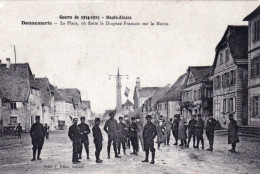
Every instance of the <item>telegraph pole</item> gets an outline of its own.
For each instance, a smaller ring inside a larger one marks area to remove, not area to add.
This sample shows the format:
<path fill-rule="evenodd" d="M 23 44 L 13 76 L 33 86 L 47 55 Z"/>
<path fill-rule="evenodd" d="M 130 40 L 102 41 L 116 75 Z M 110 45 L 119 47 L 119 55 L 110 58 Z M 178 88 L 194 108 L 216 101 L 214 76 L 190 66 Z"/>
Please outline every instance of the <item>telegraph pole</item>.
<path fill-rule="evenodd" d="M 16 65 L 16 46 L 14 45 L 9 45 L 9 46 L 14 48 L 14 49 L 13 52 L 14 50 L 15 63 Z"/>
<path fill-rule="evenodd" d="M 116 78 L 116 89 L 117 93 L 116 104 L 116 113 L 117 115 L 122 113 L 122 102 L 121 89 L 122 85 L 121 84 L 121 78 L 123 77 L 127 77 L 127 79 L 129 79 L 129 75 L 122 75 L 119 73 L 119 69 L 118 67 L 118 71 L 117 75 L 109 75 L 109 81 L 111 78 L 112 77 Z"/>

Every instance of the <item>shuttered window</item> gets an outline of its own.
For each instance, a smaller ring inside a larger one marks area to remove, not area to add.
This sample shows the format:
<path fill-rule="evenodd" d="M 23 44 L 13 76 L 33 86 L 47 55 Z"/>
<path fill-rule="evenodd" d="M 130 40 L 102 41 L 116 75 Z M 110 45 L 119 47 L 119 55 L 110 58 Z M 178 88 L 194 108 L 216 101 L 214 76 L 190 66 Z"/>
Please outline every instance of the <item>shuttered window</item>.
<path fill-rule="evenodd" d="M 254 21 L 253 35 L 253 41 L 257 41 L 260 40 L 260 21 L 256 21 L 255 23 Z"/>
<path fill-rule="evenodd" d="M 255 77 L 260 75 L 260 57 L 257 57 L 251 60 L 251 78 L 255 78 Z"/>

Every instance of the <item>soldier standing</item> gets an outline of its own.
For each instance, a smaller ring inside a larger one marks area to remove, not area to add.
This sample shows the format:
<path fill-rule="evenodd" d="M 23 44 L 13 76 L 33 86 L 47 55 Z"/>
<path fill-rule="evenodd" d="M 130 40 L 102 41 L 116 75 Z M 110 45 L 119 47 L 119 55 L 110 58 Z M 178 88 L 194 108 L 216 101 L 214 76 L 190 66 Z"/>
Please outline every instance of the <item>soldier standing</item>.
<path fill-rule="evenodd" d="M 113 141 L 113 147 L 115 155 L 115 158 L 121 158 L 117 153 L 117 136 L 118 124 L 116 120 L 114 118 L 114 112 L 109 113 L 110 119 L 106 121 L 106 122 L 104 126 L 104 130 L 108 135 L 108 145 L 107 147 L 108 159 L 110 159 L 110 150 L 111 144 Z"/>
<path fill-rule="evenodd" d="M 148 161 L 149 153 L 149 149 L 152 153 L 152 162 L 151 160 L 150 164 L 154 164 L 155 163 L 154 158 L 155 160 L 155 153 L 154 142 L 154 138 L 155 138 L 157 134 L 156 125 L 151 122 L 152 117 L 150 116 L 152 115 L 147 115 L 146 117 L 147 121 L 146 126 L 145 124 L 143 132 L 144 144 L 144 149 L 146 153 L 145 161 L 144 159 L 142 162 L 150 162 Z"/>
<path fill-rule="evenodd" d="M 36 116 L 35 119 L 36 119 L 36 123 L 33 124 L 30 131 L 30 135 L 32 140 L 33 150 L 33 157 L 31 161 L 35 161 L 36 160 L 35 158 L 36 156 L 36 152 L 38 149 L 37 160 L 41 160 L 40 156 L 41 152 L 44 142 L 44 130 L 43 126 L 40 122 L 40 116 Z"/>
<path fill-rule="evenodd" d="M 46 122 L 44 128 L 46 140 L 47 139 L 49 138 L 49 127 Z"/>
<path fill-rule="evenodd" d="M 186 147 L 187 143 L 186 138 L 187 140 L 187 131 L 186 133 L 187 128 L 187 124 L 182 115 L 180 118 L 179 124 L 178 135 L 178 139 L 182 140 L 181 141 L 181 144 L 178 146 L 185 147 Z"/>
<path fill-rule="evenodd" d="M 229 117 L 230 123 L 229 121 L 228 128 L 228 144 L 232 144 L 232 149 L 228 150 L 233 153 L 235 152 L 236 144 L 237 143 L 239 142 L 238 131 L 238 126 L 236 121 L 234 120 L 233 115 L 234 114 L 230 114 Z"/>
<path fill-rule="evenodd" d="M 211 147 L 206 150 L 208 151 L 213 151 L 214 135 L 215 125 L 216 127 L 217 121 L 211 116 L 213 115 L 209 115 L 209 118 L 206 123 L 206 135 L 209 141 L 209 146 Z"/>
<path fill-rule="evenodd" d="M 171 121 L 172 121 L 171 117 L 170 120 L 166 121 L 166 135 L 165 133 L 166 139 L 165 144 L 169 145 L 171 133 L 172 125 Z"/>
<path fill-rule="evenodd" d="M 197 146 L 196 144 L 195 148 L 199 148 L 199 141 L 201 141 L 202 145 L 202 149 L 204 149 L 204 140 L 203 135 L 204 125 L 204 121 L 202 119 L 201 114 L 198 114 L 198 120 L 196 126 L 195 132 L 197 139 Z"/>
<path fill-rule="evenodd" d="M 197 122 L 197 120 L 195 120 L 196 116 L 197 115 L 193 115 L 192 119 L 189 121 L 188 126 L 188 142 L 187 147 L 189 147 L 190 141 L 192 137 L 193 139 L 193 148 L 195 148 L 195 126 Z"/>
<path fill-rule="evenodd" d="M 179 120 L 178 115 L 175 115 L 174 118 L 174 120 L 172 124 L 172 132 L 175 139 L 175 144 L 173 145 L 178 145 L 178 134 L 179 124 Z"/>
<path fill-rule="evenodd" d="M 83 145 L 84 143 L 85 150 L 87 155 L 87 159 L 91 159 L 89 157 L 89 143 L 88 134 L 90 134 L 90 130 L 88 125 L 85 122 L 85 117 L 81 117 L 81 122 L 78 126 L 80 130 L 81 137 L 81 141 L 79 151 L 79 159 L 83 158 L 82 157 L 82 153 Z"/>
<path fill-rule="evenodd" d="M 140 116 L 138 116 L 136 117 L 137 131 L 137 137 L 138 151 L 140 150 L 140 145 L 141 143 L 142 150 L 144 150 L 143 139 L 143 124 L 140 120 Z M 140 139 L 140 144 L 139 145 L 139 141 Z"/>
<path fill-rule="evenodd" d="M 80 163 L 79 159 L 78 161 L 78 156 L 80 145 L 81 137 L 80 130 L 77 124 L 78 120 L 77 118 L 73 118 L 73 125 L 70 126 L 69 129 L 68 135 L 71 140 L 73 143 L 72 142 L 73 147 L 73 151 L 72 160 L 73 164 Z"/>
<path fill-rule="evenodd" d="M 92 129 L 94 140 L 95 147 L 96 149 L 95 153 L 96 159 L 96 163 L 101 163 L 104 161 L 100 159 L 100 153 L 102 149 L 102 144 L 103 138 L 100 127 L 99 128 L 100 122 L 100 118 L 95 118 L 95 124 Z"/>
<path fill-rule="evenodd" d="M 137 142 L 138 144 L 137 140 L 138 142 L 137 135 L 137 126 L 135 117 L 132 117 L 131 120 L 132 123 L 130 124 L 129 129 L 129 133 L 131 142 L 133 149 L 133 153 L 130 154 L 137 155 L 138 155 L 138 146 Z"/>
<path fill-rule="evenodd" d="M 21 139 L 22 126 L 21 127 L 20 122 L 16 128 L 17 134 L 19 139 L 20 137 Z"/>
<path fill-rule="evenodd" d="M 127 129 L 125 133 L 126 133 L 126 139 L 125 143 L 126 141 L 126 146 L 127 146 L 129 150 L 130 148 L 130 141 L 129 134 L 129 130 L 128 130 L 131 123 L 127 115 L 126 116 L 125 114 L 124 119 Z"/>
<path fill-rule="evenodd" d="M 125 137 L 126 124 L 123 123 L 122 120 L 123 122 L 123 117 L 120 116 L 119 118 L 118 131 L 118 154 L 120 154 L 121 144 L 123 149 L 124 155 L 126 154 L 125 152 L 126 148 Z"/>

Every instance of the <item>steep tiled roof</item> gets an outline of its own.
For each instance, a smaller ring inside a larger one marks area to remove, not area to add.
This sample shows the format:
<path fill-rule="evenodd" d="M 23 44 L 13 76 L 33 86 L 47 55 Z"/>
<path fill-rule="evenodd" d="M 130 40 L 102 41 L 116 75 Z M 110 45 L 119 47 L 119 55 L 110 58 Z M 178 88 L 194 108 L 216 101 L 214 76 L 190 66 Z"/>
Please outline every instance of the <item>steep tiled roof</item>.
<path fill-rule="evenodd" d="M 160 87 L 145 87 L 141 88 L 138 90 L 140 98 L 141 97 L 149 97 L 153 95 L 156 91 L 160 89 Z"/>
<path fill-rule="evenodd" d="M 181 90 L 184 84 L 185 80 L 186 76 L 187 78 L 187 73 L 186 73 L 182 75 L 181 75 L 177 80 L 165 94 L 165 95 L 158 100 L 157 103 L 171 101 L 180 101 L 181 99 Z"/>
<path fill-rule="evenodd" d="M 64 100 L 65 102 L 66 98 L 66 97 L 61 94 L 60 93 L 58 89 L 54 89 L 54 96 L 55 100 Z"/>
<path fill-rule="evenodd" d="M 76 105 L 80 103 L 81 101 L 81 95 L 79 90 L 75 88 L 66 88 L 64 89 L 58 89 L 60 93 L 61 93 L 65 96 L 66 96 L 68 100 L 73 99 L 74 104 Z"/>
<path fill-rule="evenodd" d="M 248 59 L 248 27 L 246 26 L 233 26 L 229 25 L 226 30 L 222 38 L 216 47 L 216 51 L 215 58 L 213 65 L 213 67 L 215 67 L 217 62 L 219 52 L 222 48 L 223 46 L 227 44 L 229 47 L 231 55 L 235 62 L 235 64 L 237 60 L 244 60 Z"/>
<path fill-rule="evenodd" d="M 150 96 L 151 100 L 151 106 L 153 106 L 157 103 L 160 98 L 166 94 L 167 91 L 168 93 L 169 88 L 167 87 L 162 87 L 164 88 L 159 88 L 154 94 L 151 98 Z"/>
<path fill-rule="evenodd" d="M 82 101 L 82 109 L 91 109 L 90 101 Z"/>
<path fill-rule="evenodd" d="M 133 103 L 127 99 L 127 101 L 122 105 L 123 107 L 126 106 L 133 106 Z"/>
<path fill-rule="evenodd" d="M 260 13 L 260 7 L 259 5 L 256 9 L 244 18 L 243 21 L 249 21 L 250 20 L 257 15 L 259 15 Z"/>
<path fill-rule="evenodd" d="M 37 84 L 37 85 L 40 89 L 42 96 L 41 94 L 43 104 L 46 106 L 50 106 L 51 100 L 51 93 L 48 80 L 47 78 L 37 78 L 35 79 Z"/>
<path fill-rule="evenodd" d="M 2 92 L 3 96 L 3 98 L 7 101 L 14 101 L 18 102 L 27 101 L 29 94 L 30 88 L 34 88 L 38 89 L 37 85 L 31 72 L 31 70 L 28 63 L 24 63 L 26 64 L 11 64 L 10 68 L 6 68 L 6 64 L 1 64 L 0 67 L 0 88 Z"/>

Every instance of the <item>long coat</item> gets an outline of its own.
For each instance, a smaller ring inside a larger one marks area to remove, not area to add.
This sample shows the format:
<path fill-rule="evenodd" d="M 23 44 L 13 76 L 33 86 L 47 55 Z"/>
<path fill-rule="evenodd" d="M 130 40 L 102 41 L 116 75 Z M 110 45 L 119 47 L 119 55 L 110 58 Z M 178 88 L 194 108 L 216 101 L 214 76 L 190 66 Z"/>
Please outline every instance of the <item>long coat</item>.
<path fill-rule="evenodd" d="M 186 121 L 184 120 L 180 120 L 179 124 L 178 133 L 178 139 L 183 140 L 187 139 L 187 136 L 186 127 L 187 129 L 186 125 Z"/>
<path fill-rule="evenodd" d="M 237 143 L 239 142 L 238 133 L 238 127 L 237 122 L 233 119 L 231 119 L 228 125 L 228 144 Z"/>
<path fill-rule="evenodd" d="M 147 123 L 144 127 L 143 134 L 144 146 L 144 150 L 149 150 L 150 148 L 154 148 L 154 143 L 153 139 L 155 138 L 157 134 L 156 125 L 150 122 L 151 123 Z"/>
<path fill-rule="evenodd" d="M 196 122 L 198 123 L 194 126 L 196 126 L 195 133 L 196 136 L 198 140 L 201 140 L 203 137 L 204 125 L 204 121 L 201 119 L 200 119 Z"/>
<path fill-rule="evenodd" d="M 158 123 L 157 128 L 157 142 L 160 143 L 164 142 L 164 137 L 165 139 L 164 134 L 165 129 L 164 125 L 161 125 L 161 127 Z"/>

